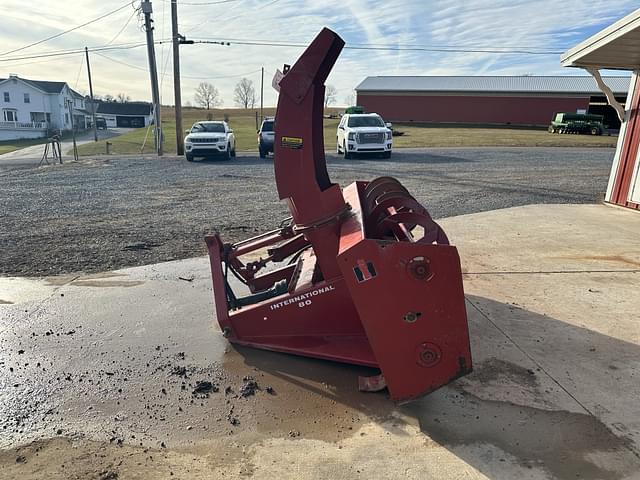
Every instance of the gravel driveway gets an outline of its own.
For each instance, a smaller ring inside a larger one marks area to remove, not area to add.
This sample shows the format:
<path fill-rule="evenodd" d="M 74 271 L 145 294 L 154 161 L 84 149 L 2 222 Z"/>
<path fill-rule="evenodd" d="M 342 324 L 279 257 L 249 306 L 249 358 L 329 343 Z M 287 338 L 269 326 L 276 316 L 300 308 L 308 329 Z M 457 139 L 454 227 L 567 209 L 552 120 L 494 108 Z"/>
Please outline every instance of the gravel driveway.
<path fill-rule="evenodd" d="M 0 274 L 35 276 L 77 272 L 95 272 L 207 254 L 203 238 L 207 232 L 219 231 L 225 240 L 238 240 L 275 227 L 288 213 L 283 202 L 278 202 L 271 160 L 262 160 L 250 154 L 240 155 L 232 161 L 189 163 L 182 158 L 125 158 L 88 159 L 47 167 L 0 172 Z M 364 159 L 345 160 L 328 154 L 328 169 L 333 181 L 345 185 L 356 179 L 368 180 L 383 175 L 395 175 L 436 218 L 535 203 L 593 203 L 605 189 L 614 149 L 541 148 L 537 149 L 483 148 L 479 149 L 409 149 L 395 152 L 391 160 Z"/>

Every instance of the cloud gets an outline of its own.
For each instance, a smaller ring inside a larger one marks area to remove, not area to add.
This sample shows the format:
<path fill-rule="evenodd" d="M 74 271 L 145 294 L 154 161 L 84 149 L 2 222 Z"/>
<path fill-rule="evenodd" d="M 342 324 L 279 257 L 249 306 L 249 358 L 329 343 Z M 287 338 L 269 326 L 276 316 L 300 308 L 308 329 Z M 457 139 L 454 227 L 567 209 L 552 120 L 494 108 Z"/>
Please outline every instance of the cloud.
<path fill-rule="evenodd" d="M 518 47 L 563 51 L 633 10 L 636 2 L 628 0 L 568 0 L 559 6 L 556 0 L 478 0 L 454 3 L 449 0 L 391 0 L 377 5 L 365 0 L 244 0 L 214 5 L 192 5 L 206 0 L 178 1 L 181 33 L 190 38 L 219 40 L 248 39 L 307 44 L 324 25 L 336 30 L 350 45 L 374 44 L 395 47 L 414 45 L 473 47 Z M 560 68 L 558 54 L 541 56 L 504 54 L 357 50 L 345 49 L 327 82 L 337 86 L 340 103 L 367 75 L 479 75 L 502 74 L 574 74 L 579 72 Z M 270 88 L 272 74 L 285 63 L 292 63 L 303 51 L 303 47 L 277 47 L 233 44 L 229 46 L 195 44 L 181 46 L 181 62 L 183 101 L 192 101 L 195 88 L 200 81 L 210 81 L 219 89 L 227 106 L 233 105 L 233 88 L 242 75 L 259 85 L 261 67 L 265 68 L 265 105 L 275 105 L 276 93 Z M 46 0 L 37 3 L 37 16 L 26 11 L 22 0 L 2 0 L 0 9 L 3 25 L 0 35 L 1 52 L 17 48 L 97 17 L 124 4 L 111 0 L 67 0 L 63 9 L 58 1 Z M 94 90 L 100 94 L 123 92 L 136 99 L 150 99 L 146 47 L 127 50 L 115 50 L 91 55 Z M 91 25 L 19 53 L 24 55 L 62 49 L 82 48 L 107 44 L 129 22 L 113 44 L 145 41 L 139 18 L 131 18 L 132 6 Z M 65 81 L 83 91 L 89 91 L 81 53 L 67 57 L 0 62 L 0 78 L 12 73 L 28 78 Z M 156 44 L 156 55 L 162 86 L 163 103 L 173 103 L 173 87 L 170 43 Z M 156 40 L 168 41 L 171 35 L 170 0 L 153 0 Z"/>

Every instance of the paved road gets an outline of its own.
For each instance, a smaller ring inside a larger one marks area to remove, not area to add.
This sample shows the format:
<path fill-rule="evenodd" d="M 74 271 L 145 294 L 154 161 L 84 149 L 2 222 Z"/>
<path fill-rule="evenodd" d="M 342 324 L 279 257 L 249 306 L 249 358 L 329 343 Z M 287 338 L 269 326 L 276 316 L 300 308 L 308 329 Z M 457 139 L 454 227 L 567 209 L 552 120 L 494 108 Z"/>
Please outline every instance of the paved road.
<path fill-rule="evenodd" d="M 27 147 L 0 155 L 0 172 L 8 170 L 37 167 L 42 158 L 45 146 L 42 144 Z M 98 136 L 99 140 L 104 140 L 122 134 L 131 129 L 117 128 L 106 130 L 98 130 Z M 76 145 L 81 145 L 93 141 L 93 132 L 87 132 L 78 136 L 76 140 Z M 65 141 L 61 143 L 61 148 L 63 156 L 63 160 L 71 156 L 66 154 L 72 149 L 73 141 Z"/>
<path fill-rule="evenodd" d="M 165 157 L 88 159 L 60 165 L 0 173 L 0 246 L 0 273 L 26 275 L 51 274 L 81 271 L 94 272 L 206 254 L 202 237 L 208 232 L 219 231 L 225 240 L 236 241 L 277 226 L 288 213 L 284 204 L 277 199 L 272 160 L 262 160 L 251 154 L 240 154 L 235 160 L 188 163 L 183 158 Z M 528 204 L 551 203 L 594 203 L 606 186 L 614 149 L 528 148 L 470 148 L 466 149 L 416 149 L 397 151 L 390 160 L 363 158 L 346 161 L 332 154 L 328 155 L 328 169 L 333 181 L 344 186 L 357 179 L 368 180 L 384 175 L 394 175 L 438 218 Z"/>

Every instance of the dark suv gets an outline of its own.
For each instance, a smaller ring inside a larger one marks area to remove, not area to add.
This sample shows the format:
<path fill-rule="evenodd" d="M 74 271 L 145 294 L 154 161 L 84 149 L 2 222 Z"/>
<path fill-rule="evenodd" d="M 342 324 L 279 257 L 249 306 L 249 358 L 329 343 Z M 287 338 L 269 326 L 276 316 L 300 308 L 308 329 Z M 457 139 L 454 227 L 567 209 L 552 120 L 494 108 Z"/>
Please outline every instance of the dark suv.
<path fill-rule="evenodd" d="M 267 155 L 274 152 L 274 139 L 275 135 L 274 131 L 275 119 L 268 117 L 263 120 L 260 128 L 257 133 L 258 133 L 258 142 L 259 154 L 260 158 L 266 158 Z"/>

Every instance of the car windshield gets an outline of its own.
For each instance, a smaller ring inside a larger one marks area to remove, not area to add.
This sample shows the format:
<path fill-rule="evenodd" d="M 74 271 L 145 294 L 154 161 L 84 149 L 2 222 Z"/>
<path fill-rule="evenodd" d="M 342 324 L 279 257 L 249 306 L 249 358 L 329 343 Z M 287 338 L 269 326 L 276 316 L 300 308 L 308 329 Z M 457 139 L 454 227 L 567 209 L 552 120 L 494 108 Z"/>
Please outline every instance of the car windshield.
<path fill-rule="evenodd" d="M 224 133 L 225 131 L 224 124 L 220 123 L 196 123 L 192 128 L 192 132 L 203 132 Z"/>
<path fill-rule="evenodd" d="M 272 132 L 274 123 L 273 121 L 264 121 L 262 125 L 261 131 L 266 132 Z"/>
<path fill-rule="evenodd" d="M 376 116 L 354 116 L 349 118 L 348 123 L 348 127 L 385 127 L 384 123 L 380 117 Z"/>

